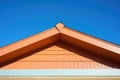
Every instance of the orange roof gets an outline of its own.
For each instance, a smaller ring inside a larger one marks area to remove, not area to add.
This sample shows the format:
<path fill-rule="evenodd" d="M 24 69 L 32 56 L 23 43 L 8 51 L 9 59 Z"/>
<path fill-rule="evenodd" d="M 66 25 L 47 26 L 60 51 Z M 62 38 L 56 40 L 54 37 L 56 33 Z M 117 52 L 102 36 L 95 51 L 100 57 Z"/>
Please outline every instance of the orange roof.
<path fill-rule="evenodd" d="M 120 62 L 120 47 L 118 46 L 105 41 L 95 38 L 85 34 L 72 30 L 64 26 L 62 23 L 58 23 L 56 26 L 48 30 L 38 34 L 32 36 L 19 41 L 11 44 L 4 47 L 0 48 L 0 64 L 1 64 L 12 59 L 27 53 L 28 52 L 32 51 L 45 46 L 49 44 L 57 41 L 60 40 L 64 42 L 68 43 L 75 46 L 79 48 L 82 48 L 91 52 L 93 52 L 99 55 L 103 56 L 112 60 L 116 62 Z"/>

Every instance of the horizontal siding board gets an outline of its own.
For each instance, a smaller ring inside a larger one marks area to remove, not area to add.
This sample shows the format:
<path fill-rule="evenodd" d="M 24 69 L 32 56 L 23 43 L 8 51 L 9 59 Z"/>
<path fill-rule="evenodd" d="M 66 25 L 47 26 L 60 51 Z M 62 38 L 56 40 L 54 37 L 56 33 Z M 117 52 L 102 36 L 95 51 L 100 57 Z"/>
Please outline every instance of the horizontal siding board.
<path fill-rule="evenodd" d="M 63 54 L 59 55 L 61 54 L 57 55 L 56 54 L 54 55 L 33 55 L 20 60 L 21 61 L 30 61 L 28 62 L 32 61 L 30 62 L 41 61 L 57 61 L 55 62 L 60 61 L 70 61 L 83 62 L 81 61 L 86 62 L 84 61 L 89 62 L 94 61 L 87 58 L 77 55 L 65 55 Z"/>
<path fill-rule="evenodd" d="M 50 62 L 46 61 L 48 62 L 19 62 L 13 63 L 11 64 L 1 68 L 2 69 L 110 69 L 110 67 L 108 66 L 103 65 L 98 63 L 92 62 L 80 62 L 82 63 L 76 62 Z"/>

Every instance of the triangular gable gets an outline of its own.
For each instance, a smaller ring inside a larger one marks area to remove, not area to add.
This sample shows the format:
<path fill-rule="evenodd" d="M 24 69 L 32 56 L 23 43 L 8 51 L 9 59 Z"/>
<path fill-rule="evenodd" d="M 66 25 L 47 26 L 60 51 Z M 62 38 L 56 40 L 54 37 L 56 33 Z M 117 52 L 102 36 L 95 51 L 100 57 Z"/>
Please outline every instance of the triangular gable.
<path fill-rule="evenodd" d="M 27 38 L 14 43 L 7 46 L 1 48 L 0 51 L 0 64 L 1 64 L 7 61 L 22 55 L 26 53 L 34 50 L 40 48 L 57 41 L 59 40 L 63 40 L 62 41 L 70 44 L 75 46 L 79 48 L 79 47 L 97 54 L 103 56 L 112 60 L 116 62 L 120 62 L 120 47 L 118 46 L 105 41 L 95 38 L 85 34 L 72 30 L 64 26 L 64 25 L 60 23 L 59 22 L 56 26 L 51 29 L 48 30 L 38 34 L 32 36 Z"/>
<path fill-rule="evenodd" d="M 27 53 L 23 55 L 8 61 L 5 63 L 4 64 L 0 69 L 107 69 L 120 68 L 119 66 L 110 60 L 105 58 L 101 56 L 99 56 L 95 54 L 85 50 L 81 48 L 78 48 L 74 46 L 67 43 L 60 41 L 56 41 L 58 42 L 53 43 L 43 47 L 44 48 L 39 48 L 33 51 Z"/>

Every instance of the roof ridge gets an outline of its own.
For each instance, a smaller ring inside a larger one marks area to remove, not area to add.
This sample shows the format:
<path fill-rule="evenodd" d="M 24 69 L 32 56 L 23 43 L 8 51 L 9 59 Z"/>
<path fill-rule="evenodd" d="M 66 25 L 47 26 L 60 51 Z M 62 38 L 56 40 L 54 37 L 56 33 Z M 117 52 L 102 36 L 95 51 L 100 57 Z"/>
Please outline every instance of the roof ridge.
<path fill-rule="evenodd" d="M 61 30 L 64 26 L 64 24 L 60 23 L 59 23 L 55 25 L 55 27 L 60 33 L 61 31 Z"/>

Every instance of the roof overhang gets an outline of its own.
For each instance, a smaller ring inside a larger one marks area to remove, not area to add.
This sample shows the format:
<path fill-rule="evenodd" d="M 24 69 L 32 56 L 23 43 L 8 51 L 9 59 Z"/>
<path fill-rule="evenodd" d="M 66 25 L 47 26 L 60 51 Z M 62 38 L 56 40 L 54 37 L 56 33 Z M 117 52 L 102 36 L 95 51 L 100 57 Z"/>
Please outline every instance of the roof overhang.
<path fill-rule="evenodd" d="M 111 43 L 98 39 L 82 33 L 72 30 L 64 26 L 64 25 L 60 23 L 59 22 L 56 26 L 48 30 L 32 36 L 19 41 L 11 44 L 4 47 L 0 48 L 0 64 L 1 64 L 9 60 L 24 54 L 30 51 L 32 51 L 38 48 L 40 48 L 49 44 L 55 42 L 59 40 L 61 40 L 65 42 L 69 43 L 73 45 L 84 49 L 98 54 L 105 57 L 117 62 L 120 62 L 120 47 Z"/>

